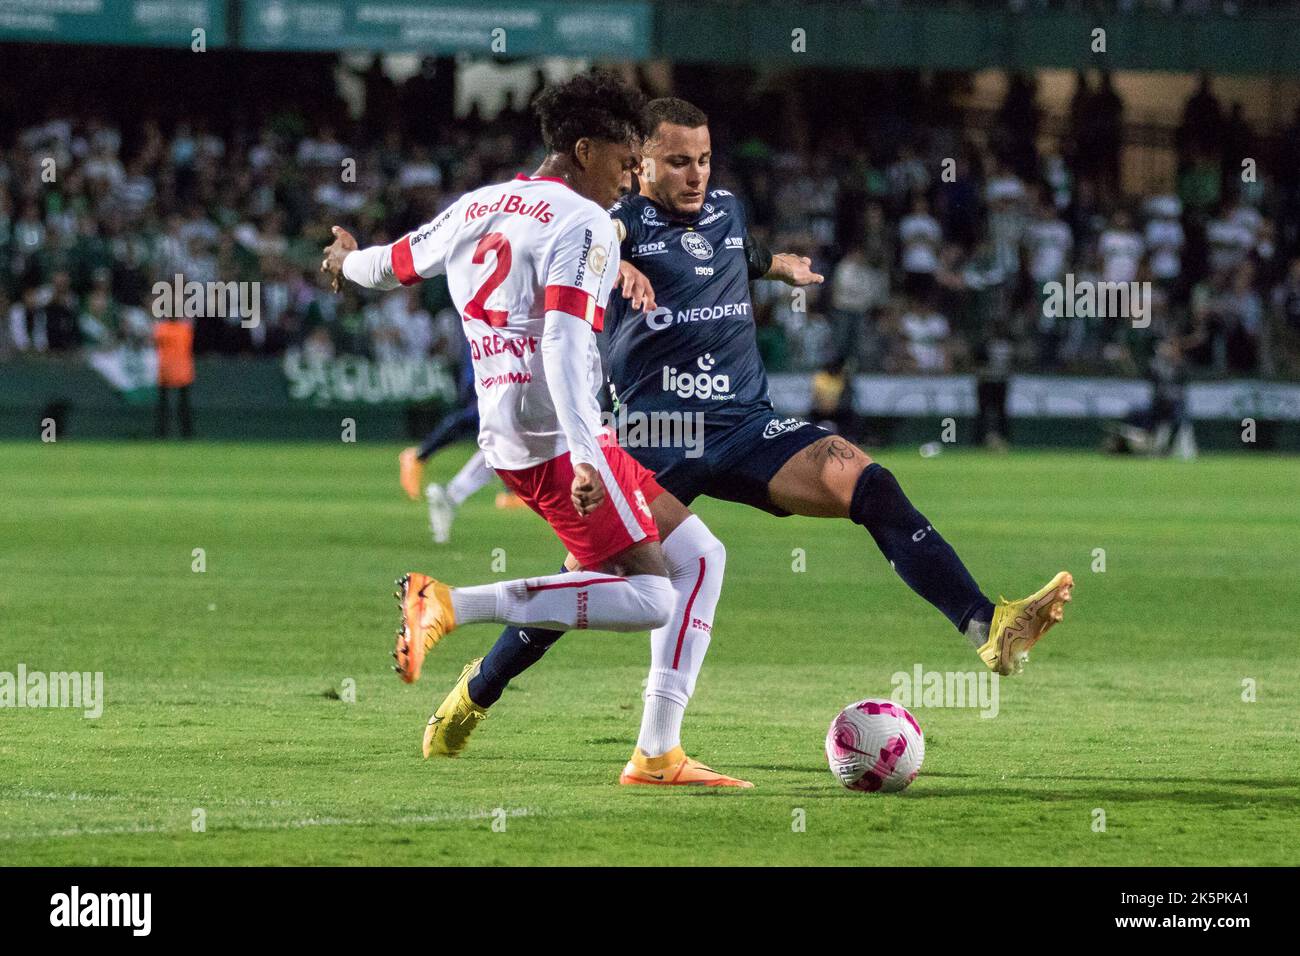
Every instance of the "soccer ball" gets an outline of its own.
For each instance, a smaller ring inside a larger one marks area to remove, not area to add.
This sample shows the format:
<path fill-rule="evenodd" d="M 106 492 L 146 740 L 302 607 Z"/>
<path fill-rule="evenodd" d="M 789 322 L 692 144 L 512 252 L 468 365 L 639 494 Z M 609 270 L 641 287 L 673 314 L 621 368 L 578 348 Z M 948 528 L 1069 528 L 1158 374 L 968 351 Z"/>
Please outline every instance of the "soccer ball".
<path fill-rule="evenodd" d="M 919 724 L 906 709 L 890 700 L 866 699 L 845 707 L 833 720 L 826 736 L 825 749 L 831 772 L 849 790 L 871 792 L 896 792 L 905 789 L 919 773 L 924 757 L 924 736 Z"/>

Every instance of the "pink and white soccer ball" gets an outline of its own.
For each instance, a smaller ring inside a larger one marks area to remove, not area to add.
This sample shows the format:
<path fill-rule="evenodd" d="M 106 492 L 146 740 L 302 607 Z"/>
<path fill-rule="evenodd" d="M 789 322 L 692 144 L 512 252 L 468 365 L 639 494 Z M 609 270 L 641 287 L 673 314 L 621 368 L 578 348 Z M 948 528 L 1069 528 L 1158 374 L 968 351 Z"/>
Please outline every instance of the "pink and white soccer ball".
<path fill-rule="evenodd" d="M 866 699 L 845 707 L 832 722 L 826 736 L 825 747 L 830 769 L 841 783 L 850 790 L 870 792 L 897 792 L 907 787 L 919 773 L 924 757 L 924 735 L 916 719 L 901 705 L 885 699 Z"/>

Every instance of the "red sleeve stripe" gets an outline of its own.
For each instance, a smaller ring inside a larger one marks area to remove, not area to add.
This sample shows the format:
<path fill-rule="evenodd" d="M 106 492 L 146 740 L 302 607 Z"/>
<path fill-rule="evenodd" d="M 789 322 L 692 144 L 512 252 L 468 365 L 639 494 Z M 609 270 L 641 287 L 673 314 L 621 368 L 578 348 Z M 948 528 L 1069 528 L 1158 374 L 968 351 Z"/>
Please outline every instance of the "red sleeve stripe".
<path fill-rule="evenodd" d="M 402 285 L 407 286 L 419 283 L 422 279 L 415 270 L 410 242 L 410 235 L 404 237 L 393 246 L 391 254 L 394 273 Z"/>
<path fill-rule="evenodd" d="M 594 297 L 590 293 L 576 287 L 554 285 L 545 287 L 545 310 L 564 312 L 589 323 L 597 333 L 603 329 L 604 309 L 596 304 Z"/>

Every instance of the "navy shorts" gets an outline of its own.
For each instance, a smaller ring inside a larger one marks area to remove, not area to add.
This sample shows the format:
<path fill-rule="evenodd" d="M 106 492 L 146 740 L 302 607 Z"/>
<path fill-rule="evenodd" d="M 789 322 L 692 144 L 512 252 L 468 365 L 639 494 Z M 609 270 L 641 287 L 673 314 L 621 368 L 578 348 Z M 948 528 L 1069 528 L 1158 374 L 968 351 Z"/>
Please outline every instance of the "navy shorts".
<path fill-rule="evenodd" d="M 791 514 L 771 503 L 768 491 L 770 481 L 785 463 L 805 448 L 834 433 L 800 418 L 781 418 L 768 408 L 727 424 L 706 424 L 699 457 L 687 457 L 690 449 L 678 447 L 636 447 L 630 444 L 626 450 L 643 465 L 653 471 L 659 485 L 689 506 L 696 497 L 703 496 L 742 503 L 782 517 Z"/>

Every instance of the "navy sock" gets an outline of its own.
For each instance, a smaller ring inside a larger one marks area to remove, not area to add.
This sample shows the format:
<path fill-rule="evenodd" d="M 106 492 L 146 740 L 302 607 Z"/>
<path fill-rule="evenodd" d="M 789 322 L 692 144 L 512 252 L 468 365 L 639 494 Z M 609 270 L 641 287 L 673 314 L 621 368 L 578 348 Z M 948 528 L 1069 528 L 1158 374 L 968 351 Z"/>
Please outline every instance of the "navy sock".
<path fill-rule="evenodd" d="M 510 681 L 541 659 L 547 649 L 566 632 L 537 628 L 522 628 L 508 625 L 480 664 L 479 673 L 469 681 L 468 689 L 471 699 L 480 707 L 489 708 L 501 697 Z"/>
<path fill-rule="evenodd" d="M 479 673 L 469 681 L 468 690 L 471 698 L 479 707 L 486 708 L 497 702 L 511 680 L 539 661 L 544 654 L 565 632 L 535 627 L 523 628 L 507 626 L 480 664 Z M 562 567 L 561 572 L 569 570 Z"/>
<path fill-rule="evenodd" d="M 889 470 L 874 462 L 864 470 L 855 487 L 850 508 L 850 519 L 867 529 L 884 555 L 907 585 L 939 610 L 961 631 L 965 632 L 971 621 L 989 622 L 994 606 L 982 592 L 954 550 L 910 502 Z"/>

